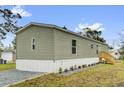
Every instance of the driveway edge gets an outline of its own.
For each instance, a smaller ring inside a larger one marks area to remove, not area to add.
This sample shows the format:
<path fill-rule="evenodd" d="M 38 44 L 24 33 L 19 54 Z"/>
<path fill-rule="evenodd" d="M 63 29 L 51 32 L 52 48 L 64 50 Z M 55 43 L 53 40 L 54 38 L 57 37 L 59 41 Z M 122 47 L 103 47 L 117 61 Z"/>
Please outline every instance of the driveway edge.
<path fill-rule="evenodd" d="M 10 87 L 12 85 L 20 83 L 25 81 L 28 80 L 34 79 L 44 75 L 47 75 L 49 73 L 45 73 L 38 75 L 27 79 L 21 80 L 17 82 L 3 86 L 4 87 Z"/>

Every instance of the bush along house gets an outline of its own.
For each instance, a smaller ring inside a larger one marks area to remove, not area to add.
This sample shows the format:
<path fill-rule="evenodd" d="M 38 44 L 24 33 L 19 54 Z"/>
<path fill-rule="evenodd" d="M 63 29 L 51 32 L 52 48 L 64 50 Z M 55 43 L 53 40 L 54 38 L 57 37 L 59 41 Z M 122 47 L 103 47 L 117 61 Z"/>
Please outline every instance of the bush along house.
<path fill-rule="evenodd" d="M 17 38 L 16 39 L 17 44 L 16 47 L 17 48 L 16 53 L 16 69 L 25 71 L 44 72 L 50 72 L 48 73 L 54 72 L 58 72 L 59 68 L 66 69 L 71 69 L 69 68 L 76 65 L 77 66 L 87 65 L 97 63 L 99 62 L 99 55 L 100 51 L 108 51 L 108 45 L 105 43 L 100 42 L 90 38 L 88 38 L 77 33 L 70 31 L 66 29 L 52 24 L 48 24 L 31 22 L 18 31 L 16 33 Z"/>

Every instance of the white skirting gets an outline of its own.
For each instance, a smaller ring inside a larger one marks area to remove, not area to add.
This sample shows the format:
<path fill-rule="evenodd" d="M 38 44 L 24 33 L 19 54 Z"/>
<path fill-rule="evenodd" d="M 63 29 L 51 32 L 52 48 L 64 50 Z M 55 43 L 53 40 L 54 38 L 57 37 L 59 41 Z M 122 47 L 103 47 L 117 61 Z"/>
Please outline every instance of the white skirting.
<path fill-rule="evenodd" d="M 16 69 L 26 71 L 41 72 L 50 72 L 48 73 L 54 72 L 58 72 L 58 71 L 60 67 L 64 70 L 64 69 L 68 69 L 72 66 L 77 65 L 75 66 L 80 66 L 86 64 L 86 65 L 99 62 L 99 58 L 82 58 L 78 59 L 73 59 L 59 60 L 54 61 L 52 60 L 27 60 L 17 59 L 16 62 Z"/>

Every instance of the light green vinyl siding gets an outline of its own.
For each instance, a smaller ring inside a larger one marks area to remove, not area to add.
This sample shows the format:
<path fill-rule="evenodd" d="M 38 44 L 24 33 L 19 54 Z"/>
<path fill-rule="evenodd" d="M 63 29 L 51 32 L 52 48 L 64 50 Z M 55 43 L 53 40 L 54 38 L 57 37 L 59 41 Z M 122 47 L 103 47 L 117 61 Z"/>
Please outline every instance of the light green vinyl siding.
<path fill-rule="evenodd" d="M 40 60 L 45 60 L 68 59 L 88 58 L 94 57 L 98 57 L 98 53 L 97 55 L 96 50 L 98 49 L 100 53 L 100 51 L 107 51 L 107 45 L 104 45 L 100 43 L 77 36 L 60 30 L 46 27 L 38 26 L 33 26 L 35 25 L 28 27 L 27 28 L 22 30 L 21 32 L 17 33 L 17 40 L 16 38 L 17 46 L 17 59 Z M 72 40 L 76 40 L 76 54 L 72 54 Z M 31 44 L 32 38 L 35 38 L 35 50 L 32 50 L 31 48 Z M 91 48 L 91 44 L 93 44 L 93 49 Z M 99 47 L 97 48 L 96 46 L 98 45 Z"/>
<path fill-rule="evenodd" d="M 55 46 L 55 59 L 68 59 L 83 58 L 98 57 L 98 54 L 96 54 L 96 50 L 98 49 L 99 51 L 100 53 L 100 51 L 99 47 L 101 47 L 101 51 L 106 51 L 107 46 L 96 42 L 90 40 L 84 39 L 80 37 L 70 34 L 69 33 L 58 30 L 54 30 L 54 34 Z M 76 40 L 77 48 L 76 54 L 72 54 L 72 40 Z M 91 44 L 93 44 L 93 49 L 91 49 Z M 95 46 L 97 45 L 99 46 L 98 48 Z"/>
<path fill-rule="evenodd" d="M 53 33 L 52 29 L 48 28 L 40 27 L 36 26 L 33 26 L 29 27 L 23 31 L 17 34 L 17 59 L 26 59 L 41 60 L 52 60 L 54 57 L 54 46 L 53 37 Z M 31 42 L 32 38 L 35 38 L 35 50 L 32 50 L 31 47 Z"/>

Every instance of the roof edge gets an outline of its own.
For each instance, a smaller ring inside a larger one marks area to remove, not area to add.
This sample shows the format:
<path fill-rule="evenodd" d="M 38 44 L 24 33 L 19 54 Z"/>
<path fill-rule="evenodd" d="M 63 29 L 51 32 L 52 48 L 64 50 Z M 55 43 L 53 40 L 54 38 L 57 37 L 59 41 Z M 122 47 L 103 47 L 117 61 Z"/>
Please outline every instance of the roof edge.
<path fill-rule="evenodd" d="M 18 30 L 15 34 L 18 34 L 19 33 L 23 30 L 32 25 L 41 26 L 53 28 L 61 30 L 71 34 L 75 35 L 79 37 L 83 37 L 82 38 L 90 40 L 98 43 L 103 44 L 108 46 L 108 44 L 107 43 L 103 43 L 99 41 L 95 40 L 91 38 L 89 38 L 85 36 L 80 35 L 77 33 L 67 29 L 67 30 L 60 27 L 56 25 L 52 24 L 41 23 L 35 22 L 31 22 L 29 23 L 22 28 Z"/>

